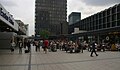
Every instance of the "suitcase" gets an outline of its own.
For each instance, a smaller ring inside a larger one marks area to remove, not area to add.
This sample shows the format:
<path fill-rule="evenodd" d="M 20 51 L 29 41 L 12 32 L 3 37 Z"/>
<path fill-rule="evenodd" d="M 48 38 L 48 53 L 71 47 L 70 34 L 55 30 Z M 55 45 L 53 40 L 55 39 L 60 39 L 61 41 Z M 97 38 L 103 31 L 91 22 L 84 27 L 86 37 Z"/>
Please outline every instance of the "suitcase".
<path fill-rule="evenodd" d="M 25 53 L 29 53 L 29 50 L 25 50 Z"/>
<path fill-rule="evenodd" d="M 15 51 L 13 50 L 15 49 L 11 48 L 11 52 Z"/>

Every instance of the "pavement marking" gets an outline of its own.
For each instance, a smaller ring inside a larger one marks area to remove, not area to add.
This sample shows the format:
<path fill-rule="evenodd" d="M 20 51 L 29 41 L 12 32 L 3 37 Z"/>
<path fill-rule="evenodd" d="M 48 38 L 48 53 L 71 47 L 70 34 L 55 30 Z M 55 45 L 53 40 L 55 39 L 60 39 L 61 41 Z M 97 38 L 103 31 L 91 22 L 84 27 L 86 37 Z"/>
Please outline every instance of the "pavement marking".
<path fill-rule="evenodd" d="M 31 50 L 30 48 L 30 54 L 29 59 L 28 70 L 31 70 L 31 53 L 32 55 Z"/>
<path fill-rule="evenodd" d="M 4 67 L 11 66 L 28 66 L 28 64 L 2 64 L 4 65 L 0 65 L 0 67 Z"/>

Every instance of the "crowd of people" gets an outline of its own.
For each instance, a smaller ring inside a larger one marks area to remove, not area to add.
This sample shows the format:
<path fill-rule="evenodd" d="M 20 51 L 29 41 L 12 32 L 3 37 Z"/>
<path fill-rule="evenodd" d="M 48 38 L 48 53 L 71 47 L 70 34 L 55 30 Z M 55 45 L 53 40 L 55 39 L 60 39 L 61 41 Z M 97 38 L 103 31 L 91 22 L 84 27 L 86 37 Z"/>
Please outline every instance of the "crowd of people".
<path fill-rule="evenodd" d="M 48 51 L 51 52 L 57 52 L 57 50 L 65 51 L 67 53 L 83 53 L 84 51 L 84 50 L 88 49 L 89 52 L 91 52 L 90 56 L 93 57 L 93 54 L 94 52 L 97 57 L 99 55 L 95 52 L 98 51 L 103 51 L 103 53 L 106 49 L 110 49 L 107 44 L 103 43 L 98 44 L 98 43 L 94 41 L 90 43 L 85 42 L 87 41 L 82 41 L 78 40 L 74 41 L 58 40 L 39 40 L 31 41 L 28 39 L 29 40 L 25 40 L 23 43 L 22 40 L 19 40 L 18 42 L 19 52 L 21 55 L 23 46 L 26 50 L 25 49 L 25 53 L 29 53 L 31 50 L 31 45 L 32 43 L 34 47 L 35 45 L 35 50 L 36 52 L 40 52 L 41 49 L 43 49 L 44 53 L 47 53 Z M 15 44 L 14 40 L 12 43 L 11 41 L 11 52 L 15 51 L 14 50 Z M 120 44 L 115 44 L 116 48 L 120 51 Z"/>

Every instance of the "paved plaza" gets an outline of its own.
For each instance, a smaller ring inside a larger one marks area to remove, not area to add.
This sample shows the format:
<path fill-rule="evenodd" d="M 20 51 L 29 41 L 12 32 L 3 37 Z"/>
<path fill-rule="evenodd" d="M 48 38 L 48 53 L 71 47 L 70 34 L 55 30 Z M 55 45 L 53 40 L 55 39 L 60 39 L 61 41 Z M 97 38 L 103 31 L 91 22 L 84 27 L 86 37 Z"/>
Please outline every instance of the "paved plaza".
<path fill-rule="evenodd" d="M 24 50 L 22 54 L 19 54 L 17 49 L 16 51 L 15 49 L 14 53 L 11 53 L 10 50 L 0 50 L 0 70 L 119 70 L 120 68 L 120 52 L 114 51 L 98 52 L 99 56 L 95 57 L 97 56 L 91 57 L 89 56 L 90 54 L 91 53 L 86 50 L 85 49 L 84 53 L 75 53 L 69 54 L 71 53 L 67 53 L 64 51 L 59 51 L 59 50 L 56 52 L 48 52 L 46 55 L 42 50 L 39 52 L 35 52 L 35 50 L 34 46 L 32 46 L 32 50 L 31 53 L 24 53 Z"/>

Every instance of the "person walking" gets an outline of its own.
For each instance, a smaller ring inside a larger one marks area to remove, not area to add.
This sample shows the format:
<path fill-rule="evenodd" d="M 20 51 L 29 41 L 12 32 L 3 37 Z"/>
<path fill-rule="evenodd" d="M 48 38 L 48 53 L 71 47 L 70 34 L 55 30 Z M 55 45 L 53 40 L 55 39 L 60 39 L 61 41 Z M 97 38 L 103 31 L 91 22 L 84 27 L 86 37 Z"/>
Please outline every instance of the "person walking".
<path fill-rule="evenodd" d="M 95 42 L 93 42 L 92 45 L 91 52 L 90 56 L 93 57 L 93 54 L 94 52 L 97 57 L 99 55 L 97 54 L 95 48 L 96 50 L 96 46 L 97 46 Z"/>
<path fill-rule="evenodd" d="M 49 41 L 48 40 L 44 40 L 44 47 L 43 47 L 45 54 L 47 53 L 47 49 L 49 45 Z"/>
<path fill-rule="evenodd" d="M 19 53 L 22 54 L 22 50 L 23 44 L 21 40 L 19 42 Z"/>

